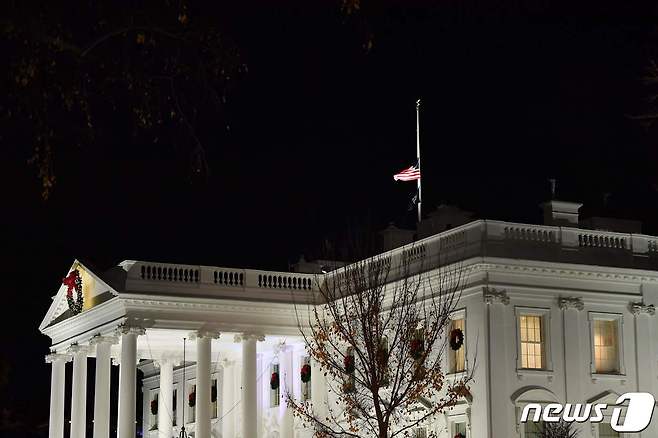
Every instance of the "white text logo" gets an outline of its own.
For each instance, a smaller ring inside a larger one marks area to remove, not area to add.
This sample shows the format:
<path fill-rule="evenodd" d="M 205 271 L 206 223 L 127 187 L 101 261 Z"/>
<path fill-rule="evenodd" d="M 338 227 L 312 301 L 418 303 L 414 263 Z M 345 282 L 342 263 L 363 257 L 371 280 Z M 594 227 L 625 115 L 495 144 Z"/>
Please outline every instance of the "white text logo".
<path fill-rule="evenodd" d="M 545 406 L 535 403 L 530 403 L 524 407 L 520 421 L 525 424 L 529 420 L 535 422 L 543 421 L 548 423 L 563 421 L 569 423 L 573 422 L 582 423 L 588 421 L 598 424 L 604 420 L 604 410 L 609 406 L 605 403 L 589 404 L 564 404 L 552 403 Z M 651 420 L 655 404 L 655 399 L 651 393 L 623 393 L 616 401 L 612 413 L 610 424 L 613 430 L 620 432 L 641 432 L 648 426 Z M 617 406 L 628 401 L 624 419 L 621 421 L 623 406 Z M 530 411 L 534 411 L 531 418 Z"/>

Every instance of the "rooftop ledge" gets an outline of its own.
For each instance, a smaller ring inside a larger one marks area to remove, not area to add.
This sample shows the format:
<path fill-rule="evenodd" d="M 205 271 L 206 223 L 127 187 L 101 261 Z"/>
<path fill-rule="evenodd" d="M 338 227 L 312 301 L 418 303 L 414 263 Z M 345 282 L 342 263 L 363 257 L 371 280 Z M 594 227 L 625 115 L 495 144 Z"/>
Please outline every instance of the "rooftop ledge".
<path fill-rule="evenodd" d="M 401 261 L 420 264 L 427 270 L 469 258 L 486 256 L 649 270 L 658 270 L 658 237 L 638 234 L 608 232 L 568 227 L 533 225 L 487 220 L 477 220 L 384 253 L 374 258 L 387 260 L 393 267 Z M 195 265 L 186 265 L 126 260 L 119 265 L 125 272 L 125 290 L 136 291 L 166 292 L 171 288 L 180 293 L 186 289 L 243 291 L 235 297 L 247 298 L 245 292 L 268 290 L 274 292 L 279 291 L 290 299 L 290 293 L 298 291 L 301 295 L 315 290 L 323 279 L 321 275 Z M 343 268 L 333 272 L 340 273 Z"/>

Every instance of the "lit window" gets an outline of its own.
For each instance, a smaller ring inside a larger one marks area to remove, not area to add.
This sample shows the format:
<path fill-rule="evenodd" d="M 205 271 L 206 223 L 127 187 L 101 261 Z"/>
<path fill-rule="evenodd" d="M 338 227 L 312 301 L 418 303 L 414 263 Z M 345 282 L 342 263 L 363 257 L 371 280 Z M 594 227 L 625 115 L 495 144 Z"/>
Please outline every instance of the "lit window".
<path fill-rule="evenodd" d="M 538 315 L 520 315 L 519 317 L 521 368 L 534 369 L 542 369 L 545 367 L 544 352 L 543 318 Z"/>
<path fill-rule="evenodd" d="M 620 436 L 619 432 L 613 430 L 610 424 L 602 423 L 598 425 L 598 437 L 601 438 L 619 438 Z"/>
<path fill-rule="evenodd" d="M 450 370 L 452 373 L 456 373 L 465 371 L 466 367 L 465 360 L 465 319 L 462 317 L 458 318 L 452 319 L 450 324 L 449 337 L 454 329 L 460 329 L 464 337 L 464 343 L 458 350 L 454 350 L 451 346 L 449 350 L 450 366 Z"/>
<path fill-rule="evenodd" d="M 611 374 L 619 372 L 618 336 L 618 328 L 616 320 L 612 320 L 594 319 L 594 358 L 595 372 L 603 374 Z"/>

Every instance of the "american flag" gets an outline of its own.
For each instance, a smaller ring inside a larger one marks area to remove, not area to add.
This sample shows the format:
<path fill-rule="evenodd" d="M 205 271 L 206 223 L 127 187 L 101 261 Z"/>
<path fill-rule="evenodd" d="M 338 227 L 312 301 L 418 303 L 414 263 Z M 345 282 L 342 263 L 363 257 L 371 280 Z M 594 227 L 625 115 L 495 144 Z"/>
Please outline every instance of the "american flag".
<path fill-rule="evenodd" d="M 410 167 L 401 171 L 393 176 L 395 181 L 413 181 L 421 179 L 420 170 L 416 164 Z"/>

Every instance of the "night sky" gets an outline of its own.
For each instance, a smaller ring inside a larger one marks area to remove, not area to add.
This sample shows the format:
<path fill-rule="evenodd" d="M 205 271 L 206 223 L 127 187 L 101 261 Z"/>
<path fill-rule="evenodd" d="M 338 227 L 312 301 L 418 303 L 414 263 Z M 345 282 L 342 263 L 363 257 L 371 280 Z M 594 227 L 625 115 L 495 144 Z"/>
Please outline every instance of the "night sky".
<path fill-rule="evenodd" d="M 535 2 L 465 1 L 387 2 L 374 10 L 347 16 L 335 2 L 246 2 L 190 11 L 191 20 L 202 14 L 217 17 L 221 30 L 232 38 L 248 68 L 231 93 L 220 118 L 202 113 L 197 130 L 208 159 L 209 176 L 203 180 L 189 179 L 189 161 L 177 147 L 133 137 L 122 116 L 111 119 L 93 144 L 55 150 L 57 183 L 49 200 L 42 200 L 35 168 L 27 164 L 31 144 L 16 134 L 3 136 L 2 209 L 0 234 L 3 310 L 0 355 L 10 366 L 10 383 L 0 390 L 0 409 L 36 424 L 47 422 L 51 370 L 43 361 L 50 342 L 37 329 L 63 277 L 76 257 L 104 270 L 125 259 L 284 270 L 303 253 L 314 255 L 321 241 L 356 223 L 413 225 L 414 213 L 407 210 L 415 184 L 394 182 L 391 175 L 415 162 L 415 100 L 422 97 L 421 140 L 425 213 L 444 202 L 474 211 L 481 218 L 534 222 L 541 220 L 538 204 L 549 197 L 547 178 L 557 178 L 557 198 L 585 202 L 584 212 L 643 220 L 645 233 L 658 233 L 657 135 L 630 116 L 647 113 L 650 90 L 641 80 L 658 51 L 658 10 L 647 2 L 611 6 L 604 2 Z M 610 193 L 608 205 L 603 206 L 603 193 Z"/>

